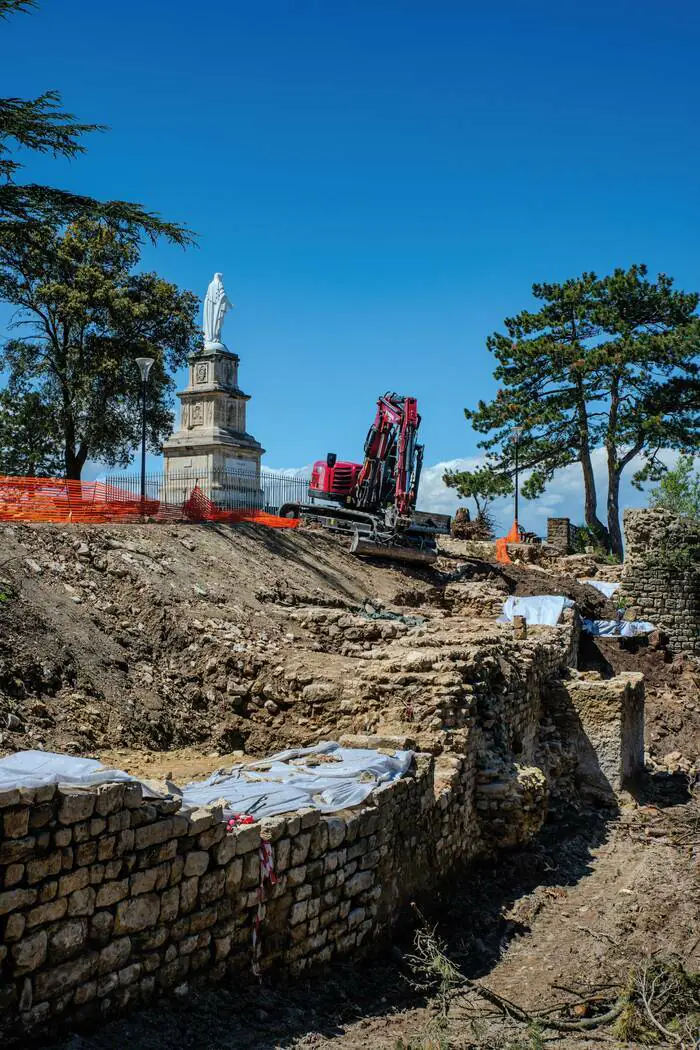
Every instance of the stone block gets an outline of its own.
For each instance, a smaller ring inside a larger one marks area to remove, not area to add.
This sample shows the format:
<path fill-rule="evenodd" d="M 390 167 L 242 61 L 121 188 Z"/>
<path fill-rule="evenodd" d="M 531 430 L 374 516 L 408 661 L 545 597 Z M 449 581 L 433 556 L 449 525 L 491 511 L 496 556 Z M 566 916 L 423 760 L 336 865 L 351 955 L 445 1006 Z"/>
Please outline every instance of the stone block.
<path fill-rule="evenodd" d="M 25 871 L 25 864 L 14 863 L 5 868 L 4 881 L 4 888 L 8 889 L 18 884 L 24 879 Z"/>
<path fill-rule="evenodd" d="M 71 825 L 87 819 L 93 814 L 97 797 L 94 789 L 86 790 L 63 788 L 59 787 L 58 792 L 59 807 L 58 812 L 58 821 L 64 825 Z"/>
<path fill-rule="evenodd" d="M 29 860 L 26 865 L 27 882 L 31 885 L 51 876 L 56 875 L 61 871 L 62 865 L 62 856 L 61 852 L 56 852 L 45 857 L 37 859 Z"/>
<path fill-rule="evenodd" d="M 87 940 L 88 932 L 88 921 L 84 918 L 77 918 L 62 922 L 49 930 L 48 944 L 50 961 L 54 963 L 63 961 L 76 955 L 83 947 Z"/>
<path fill-rule="evenodd" d="M 231 896 L 237 891 L 241 884 L 243 873 L 243 857 L 236 857 L 226 867 L 226 879 L 225 886 L 227 895 Z"/>
<path fill-rule="evenodd" d="M 10 943 L 17 941 L 22 937 L 26 924 L 26 918 L 20 913 L 13 913 L 8 916 L 5 924 L 4 941 Z"/>
<path fill-rule="evenodd" d="M 222 822 L 214 825 L 199 835 L 197 839 L 197 845 L 199 849 L 208 850 L 214 845 L 222 840 L 226 834 L 226 827 Z"/>
<path fill-rule="evenodd" d="M 62 898 L 40 905 L 28 912 L 26 915 L 27 927 L 32 927 L 46 923 L 57 921 L 63 917 L 67 910 L 68 903 L 66 898 Z"/>
<path fill-rule="evenodd" d="M 29 828 L 30 809 L 23 807 L 13 808 L 4 809 L 2 813 L 2 825 L 4 838 L 20 838 L 27 835 Z M 48 811 L 48 817 L 44 824 L 50 819 L 51 813 L 50 807 L 47 807 Z M 34 826 L 44 826 L 40 824 Z"/>
<path fill-rule="evenodd" d="M 243 861 L 243 872 L 241 884 L 243 888 L 250 888 L 259 884 L 260 878 L 260 860 L 257 851 L 245 854 Z"/>
<path fill-rule="evenodd" d="M 286 817 L 282 816 L 274 816 L 263 818 L 260 823 L 260 829 L 261 839 L 274 843 L 281 839 L 285 833 L 287 825 Z"/>
<path fill-rule="evenodd" d="M 37 844 L 37 839 L 33 836 L 25 836 L 17 839 L 7 839 L 0 842 L 0 866 L 4 866 L 19 862 L 22 862 L 34 855 Z"/>
<path fill-rule="evenodd" d="M 14 961 L 14 974 L 19 975 L 37 970 L 45 961 L 47 956 L 48 937 L 46 931 L 41 930 L 21 940 L 12 946 L 12 954 Z"/>
<path fill-rule="evenodd" d="M 0 790 L 0 809 L 2 809 L 19 804 L 20 800 L 20 792 L 18 788 L 7 788 Z"/>
<path fill-rule="evenodd" d="M 57 895 L 60 897 L 67 896 L 77 890 L 85 888 L 89 883 L 89 871 L 85 868 L 81 868 L 70 874 L 62 876 L 58 881 L 58 888 Z"/>
<path fill-rule="evenodd" d="M 35 903 L 38 897 L 38 892 L 36 889 L 19 888 L 0 893 L 0 915 L 3 915 L 26 908 Z"/>
<path fill-rule="evenodd" d="M 119 987 L 127 987 L 133 984 L 140 978 L 142 971 L 142 966 L 140 962 L 135 962 L 126 967 L 122 968 L 118 973 Z"/>
<path fill-rule="evenodd" d="M 290 866 L 295 867 L 304 864 L 308 856 L 311 839 L 310 833 L 306 832 L 298 835 L 292 842 L 290 861 Z"/>
<path fill-rule="evenodd" d="M 209 865 L 209 854 L 205 851 L 194 851 L 187 854 L 184 859 L 184 868 L 183 875 L 186 877 L 199 876 L 205 873 Z M 230 835 L 221 842 L 217 849 L 217 862 L 222 864 L 227 862 L 218 859 L 221 854 L 222 847 L 233 842 L 233 849 L 235 853 L 235 840 Z"/>
<path fill-rule="evenodd" d="M 156 925 L 161 909 L 161 900 L 156 894 L 147 894 L 131 899 L 123 900 L 117 904 L 114 929 L 116 934 L 127 934 L 139 931 Z"/>
<path fill-rule="evenodd" d="M 164 892 L 161 896 L 161 904 L 159 920 L 162 923 L 171 923 L 177 916 L 179 911 L 180 901 L 180 888 L 176 886 Z"/>
<path fill-rule="evenodd" d="M 199 885 L 198 877 L 184 878 L 179 887 L 180 901 L 180 909 L 181 913 L 187 914 L 192 911 L 195 907 L 197 900 Z"/>
<path fill-rule="evenodd" d="M 191 932 L 198 932 L 214 925 L 217 919 L 217 910 L 214 905 L 208 908 L 197 912 L 192 915 L 190 919 L 190 928 Z"/>
<path fill-rule="evenodd" d="M 124 786 L 124 803 L 125 808 L 132 810 L 140 807 L 143 802 L 142 784 L 134 782 L 127 782 Z"/>
<path fill-rule="evenodd" d="M 108 816 L 123 808 L 124 804 L 126 787 L 124 783 L 115 782 L 100 785 L 97 789 L 97 795 L 95 807 L 96 813 L 102 817 Z"/>
<path fill-rule="evenodd" d="M 139 850 L 165 842 L 173 837 L 173 817 L 151 823 L 135 829 L 135 848 Z"/>
<path fill-rule="evenodd" d="M 218 869 L 203 875 L 200 879 L 200 904 L 207 905 L 220 898 L 224 893 L 226 873 L 223 869 Z"/>
<path fill-rule="evenodd" d="M 232 837 L 236 839 L 236 855 L 242 855 L 258 849 L 261 841 L 259 824 L 243 825 L 235 830 Z"/>
<path fill-rule="evenodd" d="M 125 878 L 119 881 L 107 882 L 100 886 L 96 896 L 96 907 L 101 908 L 108 907 L 122 900 L 128 896 L 129 892 L 129 878 Z"/>
<path fill-rule="evenodd" d="M 116 834 L 125 830 L 130 829 L 130 811 L 125 809 L 121 809 L 107 817 L 107 830 L 109 834 Z"/>
<path fill-rule="evenodd" d="M 98 952 L 86 952 L 74 959 L 50 970 L 41 972 L 36 976 L 34 981 L 35 997 L 40 1000 L 48 1000 L 76 986 L 81 985 L 95 975 L 98 959 Z"/>
<path fill-rule="evenodd" d="M 82 889 L 74 891 L 68 898 L 68 905 L 67 914 L 70 916 L 88 916 L 92 915 L 95 909 L 96 891 L 89 886 Z"/>
<path fill-rule="evenodd" d="M 87 982 L 75 990 L 74 997 L 74 1003 L 78 1006 L 91 1002 L 95 999 L 97 991 L 97 982 L 93 980 Z"/>
<path fill-rule="evenodd" d="M 100 951 L 97 972 L 100 976 L 117 970 L 119 970 L 124 967 L 132 952 L 132 945 L 129 937 L 123 937 L 109 943 Z"/>
<path fill-rule="evenodd" d="M 110 860 L 114 855 L 116 844 L 116 836 L 105 836 L 99 839 L 98 844 L 97 858 L 100 862 Z"/>
<path fill-rule="evenodd" d="M 77 846 L 74 853 L 76 867 L 84 867 L 94 863 L 97 856 L 97 843 L 93 841 L 88 841 Z"/>
<path fill-rule="evenodd" d="M 213 811 L 209 808 L 202 807 L 191 811 L 185 815 L 188 819 L 189 825 L 186 833 L 190 835 L 198 835 L 212 827 L 215 821 Z"/>
<path fill-rule="evenodd" d="M 214 849 L 214 858 L 217 864 L 224 866 L 235 856 L 237 849 L 237 840 L 235 834 L 227 834 Z"/>
<path fill-rule="evenodd" d="M 327 826 L 328 834 L 328 845 L 329 849 L 334 850 L 338 848 L 345 839 L 346 831 L 346 823 L 342 818 L 334 816 L 324 818 Z"/>
<path fill-rule="evenodd" d="M 347 880 L 344 886 L 344 897 L 350 898 L 369 889 L 373 884 L 373 872 L 367 870 L 360 871 Z"/>

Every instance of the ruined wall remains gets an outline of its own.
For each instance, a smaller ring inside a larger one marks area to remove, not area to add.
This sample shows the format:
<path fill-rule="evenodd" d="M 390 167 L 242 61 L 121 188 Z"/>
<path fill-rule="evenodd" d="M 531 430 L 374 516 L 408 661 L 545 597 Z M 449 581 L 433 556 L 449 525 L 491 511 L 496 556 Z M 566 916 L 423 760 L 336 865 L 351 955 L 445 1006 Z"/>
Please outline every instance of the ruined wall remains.
<path fill-rule="evenodd" d="M 414 675 L 434 675 L 440 727 L 427 723 L 436 757 L 419 753 L 411 776 L 376 790 L 363 808 L 326 815 L 310 809 L 227 831 L 219 808 L 182 812 L 179 799 L 144 800 L 139 784 L 116 783 L 85 789 L 57 786 L 0 791 L 0 1039 L 6 1045 L 26 1041 L 27 1033 L 93 1023 L 203 976 L 210 980 L 280 968 L 294 975 L 343 955 L 358 955 L 387 934 L 411 899 L 434 892 L 436 885 L 477 856 L 530 839 L 541 827 L 557 780 L 580 760 L 573 751 L 562 765 L 562 738 L 541 732 L 547 721 L 547 679 L 575 661 L 577 624 L 573 618 L 565 627 L 533 629 L 526 640 L 506 646 L 502 627 L 478 657 L 458 635 L 438 649 L 430 632 L 422 636 L 402 666 L 407 688 L 415 688 Z M 615 736 L 631 731 L 620 706 L 603 711 L 608 731 L 591 744 L 602 768 L 615 750 Z M 358 746 L 380 746 L 379 738 L 356 738 Z M 400 670 L 380 660 L 384 678 Z M 618 741 L 618 754 L 626 753 L 627 743 Z"/>
<path fill-rule="evenodd" d="M 578 549 L 578 545 L 577 541 L 580 530 L 577 526 L 571 524 L 570 519 L 566 518 L 547 518 L 547 542 L 561 551 L 561 553 L 567 555 L 573 553 Z"/>
<path fill-rule="evenodd" d="M 140 785 L 115 783 L 88 789 L 46 787 L 5 791 L 0 796 L 3 837 L 0 846 L 0 925 L 0 1031 L 5 1041 L 62 1019 L 73 1024 L 100 1019 L 205 973 L 215 980 L 228 971 L 246 971 L 283 966 L 293 974 L 357 949 L 392 923 L 410 893 L 439 879 L 460 858 L 467 859 L 478 850 L 479 828 L 473 807 L 475 761 L 454 759 L 450 784 L 435 796 L 432 758 L 421 756 L 414 775 L 376 791 L 373 806 L 328 816 L 311 809 L 227 831 L 216 809 L 179 813 L 180 800 L 144 801 Z"/>
<path fill-rule="evenodd" d="M 631 785 L 643 766 L 644 742 L 644 675 L 636 672 L 628 672 L 609 679 L 603 679 L 574 676 L 550 681 L 548 689 L 548 709 L 558 730 L 559 739 L 566 741 L 568 756 L 575 756 L 575 764 L 571 769 L 574 790 L 580 795 L 607 796 Z"/>
<path fill-rule="evenodd" d="M 650 620 L 668 634 L 671 648 L 675 651 L 700 653 L 700 523 L 662 509 L 628 509 L 624 511 L 625 559 L 621 591 L 633 607 L 635 618 Z"/>

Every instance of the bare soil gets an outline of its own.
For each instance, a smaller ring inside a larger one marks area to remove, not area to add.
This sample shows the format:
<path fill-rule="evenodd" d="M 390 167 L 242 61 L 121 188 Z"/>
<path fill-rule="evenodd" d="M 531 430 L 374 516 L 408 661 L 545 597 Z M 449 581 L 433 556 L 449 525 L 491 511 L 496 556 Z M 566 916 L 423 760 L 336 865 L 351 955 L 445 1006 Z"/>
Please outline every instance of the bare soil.
<path fill-rule="evenodd" d="M 365 601 L 402 616 L 450 617 L 446 587 L 456 575 L 499 593 L 561 593 L 576 599 L 586 615 L 605 616 L 611 608 L 602 596 L 556 566 L 515 565 L 503 567 L 460 554 L 454 544 L 434 570 L 358 562 L 341 543 L 315 530 L 278 533 L 253 526 L 230 528 L 195 526 L 69 527 L 16 525 L 0 528 L 0 754 L 21 748 L 40 747 L 91 755 L 139 775 L 185 782 L 239 759 L 342 732 L 351 725 L 340 707 L 329 703 L 310 709 L 269 689 L 274 681 L 314 682 L 343 660 L 344 646 L 363 655 L 393 636 L 401 625 L 368 621 L 362 628 L 313 630 L 313 610 L 336 609 L 357 619 Z M 618 810 L 582 810 L 553 816 L 536 841 L 508 856 L 458 875 L 422 906 L 463 973 L 527 1008 L 593 998 L 596 986 L 614 990 L 643 956 L 676 951 L 691 969 L 700 970 L 700 801 L 692 794 L 692 775 L 653 772 L 635 797 L 625 796 Z M 185 998 L 165 1000 L 89 1035 L 57 1040 L 54 1050 L 191 1050 L 232 1050 L 239 1047 L 348 1050 L 491 1047 L 515 1050 L 542 1045 L 518 1025 L 483 1015 L 475 1020 L 456 1004 L 438 1032 L 439 1002 L 431 989 L 416 990 L 408 960 L 413 948 L 409 915 L 395 946 L 373 961 L 333 966 L 307 983 L 191 985 Z M 604 675 L 632 669 L 646 673 L 647 751 L 660 764 L 667 753 L 679 753 L 689 769 L 700 760 L 699 663 L 646 644 L 600 639 L 583 647 L 583 668 Z M 555 1038 L 560 1047 L 628 1046 L 606 1032 Z"/>

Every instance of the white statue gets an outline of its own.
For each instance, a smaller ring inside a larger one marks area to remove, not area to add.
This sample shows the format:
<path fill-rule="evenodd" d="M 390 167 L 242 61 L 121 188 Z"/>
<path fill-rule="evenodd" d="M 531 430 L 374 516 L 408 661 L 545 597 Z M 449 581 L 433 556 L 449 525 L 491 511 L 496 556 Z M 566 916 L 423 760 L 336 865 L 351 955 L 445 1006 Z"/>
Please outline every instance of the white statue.
<path fill-rule="evenodd" d="M 204 322 L 203 326 L 205 341 L 205 349 L 224 348 L 221 339 L 221 334 L 225 312 L 232 306 L 226 295 L 222 281 L 222 274 L 216 272 L 207 290 L 204 302 L 203 318 Z"/>

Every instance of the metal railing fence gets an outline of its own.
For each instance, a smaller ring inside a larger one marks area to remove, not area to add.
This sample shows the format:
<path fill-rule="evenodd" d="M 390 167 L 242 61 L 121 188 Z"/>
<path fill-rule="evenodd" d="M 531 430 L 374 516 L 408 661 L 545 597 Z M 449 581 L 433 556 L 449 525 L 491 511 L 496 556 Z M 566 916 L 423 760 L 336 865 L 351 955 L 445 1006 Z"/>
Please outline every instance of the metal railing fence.
<path fill-rule="evenodd" d="M 263 468 L 260 473 L 230 470 L 159 472 L 146 474 L 146 500 L 159 502 L 171 506 L 180 506 L 188 500 L 196 487 L 221 510 L 261 510 L 275 515 L 284 503 L 307 502 L 309 477 L 270 472 Z M 113 474 L 106 477 L 106 490 L 110 500 L 139 500 L 141 493 L 141 474 Z"/>

